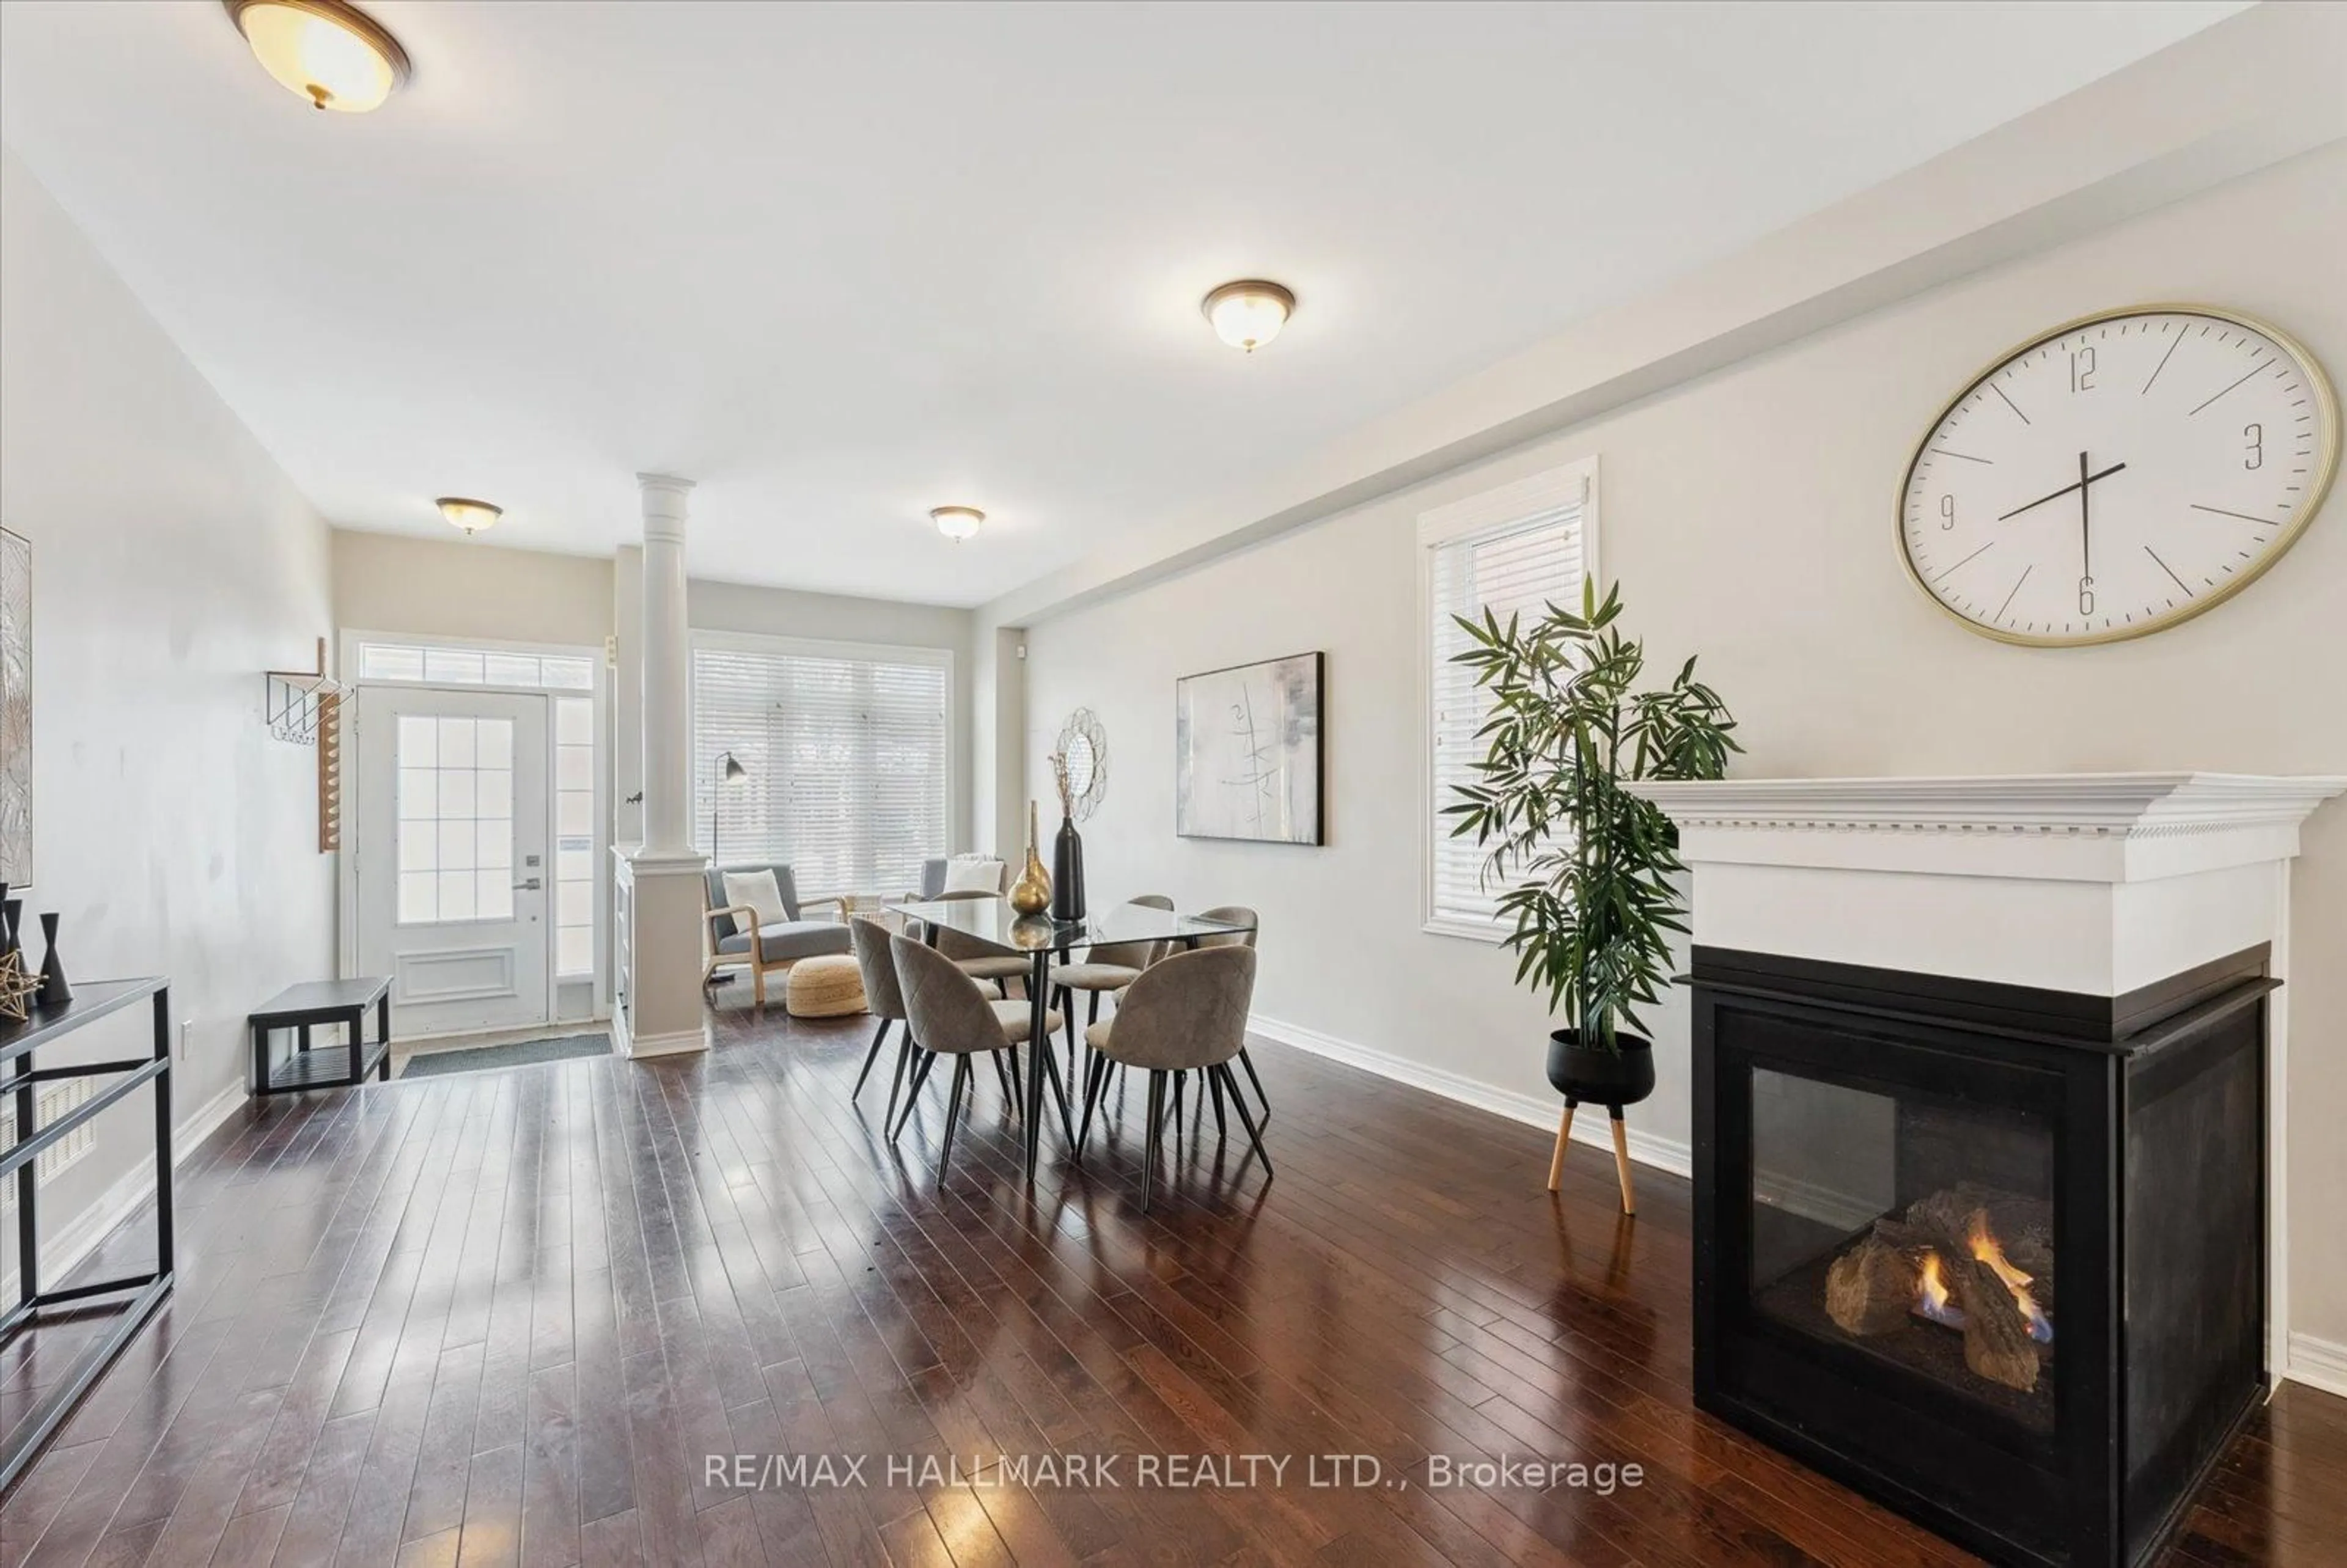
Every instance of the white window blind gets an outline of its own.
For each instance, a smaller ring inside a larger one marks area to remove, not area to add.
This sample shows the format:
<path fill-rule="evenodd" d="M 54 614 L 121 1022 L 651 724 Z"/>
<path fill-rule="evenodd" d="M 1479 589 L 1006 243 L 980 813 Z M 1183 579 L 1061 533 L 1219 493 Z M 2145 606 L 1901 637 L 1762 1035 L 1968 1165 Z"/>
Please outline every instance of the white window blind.
<path fill-rule="evenodd" d="M 1512 614 L 1532 621 L 1553 601 L 1577 610 L 1583 577 L 1591 569 L 1588 529 L 1591 489 L 1586 474 L 1574 469 L 1430 516 L 1420 528 L 1425 546 L 1430 654 L 1430 821 L 1428 825 L 1427 925 L 1430 930 L 1490 937 L 1503 930 L 1497 907 L 1503 886 L 1482 883 L 1487 853 L 1472 838 L 1451 836 L 1458 819 L 1442 814 L 1459 800 L 1456 786 L 1480 782 L 1474 764 L 1486 752 L 1478 733 L 1491 711 L 1487 695 L 1475 685 L 1473 670 L 1451 660 L 1473 644 L 1453 617 L 1481 620 L 1488 610 L 1504 625 Z"/>
<path fill-rule="evenodd" d="M 918 886 L 922 859 L 946 853 L 948 765 L 948 670 L 944 661 L 910 651 L 896 657 L 726 642 L 696 646 L 692 671 L 693 790 L 697 837 L 726 865 L 767 861 L 791 865 L 802 897 L 852 892 L 899 893 Z M 730 752 L 747 776 L 721 784 L 718 759 Z"/>

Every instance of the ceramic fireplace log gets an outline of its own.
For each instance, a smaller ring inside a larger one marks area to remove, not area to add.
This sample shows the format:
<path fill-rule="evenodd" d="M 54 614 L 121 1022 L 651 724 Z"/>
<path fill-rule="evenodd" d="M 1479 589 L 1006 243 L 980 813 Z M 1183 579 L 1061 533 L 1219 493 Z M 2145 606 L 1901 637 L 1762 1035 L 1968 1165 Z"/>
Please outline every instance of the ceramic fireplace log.
<path fill-rule="evenodd" d="M 1976 1375 L 2025 1392 L 2034 1389 L 2041 1368 L 2026 1319 L 2007 1287 L 1989 1265 L 1967 1256 L 1942 1255 L 1942 1271 L 1965 1316 L 1963 1337 L 1966 1366 Z"/>
<path fill-rule="evenodd" d="M 1963 1250 L 1974 1214 L 1984 1214 L 1989 1232 L 1995 1237 L 2014 1266 L 2040 1278 L 2051 1275 L 2053 1264 L 2053 1208 L 2049 1202 L 1965 1181 L 1910 1205 L 1906 1220 L 1942 1233 Z"/>
<path fill-rule="evenodd" d="M 1829 1268 L 1825 1290 L 1826 1310 L 1837 1326 L 1853 1336 L 1868 1337 L 1893 1332 L 1907 1327 L 1918 1287 L 1921 1270 L 1912 1255 L 1875 1236 L 1870 1238 L 1839 1256 Z"/>

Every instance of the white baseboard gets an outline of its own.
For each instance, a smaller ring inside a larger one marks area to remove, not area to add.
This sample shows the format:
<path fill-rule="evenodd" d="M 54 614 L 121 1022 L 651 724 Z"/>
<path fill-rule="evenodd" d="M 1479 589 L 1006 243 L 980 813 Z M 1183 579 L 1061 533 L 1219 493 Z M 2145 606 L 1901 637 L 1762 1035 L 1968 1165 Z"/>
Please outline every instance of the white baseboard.
<path fill-rule="evenodd" d="M 52 1282 L 66 1279 L 97 1246 L 110 1232 L 152 1195 L 155 1183 L 151 1148 L 76 1215 L 53 1228 L 41 1247 L 40 1278 Z M 245 1085 L 235 1082 L 175 1125 L 173 1136 L 173 1163 L 179 1164 L 249 1099 Z M 0 1272 L 0 1300 L 15 1297 L 15 1271 L 12 1265 Z"/>
<path fill-rule="evenodd" d="M 1303 1027 L 1254 1013 L 1249 1019 L 1250 1030 L 1263 1037 L 1520 1122 L 1553 1132 L 1563 1110 L 1556 1097 L 1527 1095 L 1409 1059 L 1379 1051 Z M 1687 1143 L 1643 1131 L 1633 1122 L 1626 1136 L 1630 1155 L 1635 1162 L 1681 1176 L 1692 1175 L 1691 1148 Z M 1574 1122 L 1574 1141 L 1611 1152 L 1607 1118 L 1580 1115 Z"/>
<path fill-rule="evenodd" d="M 2288 1363 L 2281 1373 L 2285 1378 L 2337 1396 L 2347 1399 L 2347 1344 L 2321 1339 L 2300 1331 L 2288 1336 Z"/>
<path fill-rule="evenodd" d="M 707 1050 L 712 1043 L 710 1030 L 705 1023 L 697 1029 L 653 1035 L 626 1034 L 614 1029 L 615 1050 L 631 1060 L 636 1060 Z"/>

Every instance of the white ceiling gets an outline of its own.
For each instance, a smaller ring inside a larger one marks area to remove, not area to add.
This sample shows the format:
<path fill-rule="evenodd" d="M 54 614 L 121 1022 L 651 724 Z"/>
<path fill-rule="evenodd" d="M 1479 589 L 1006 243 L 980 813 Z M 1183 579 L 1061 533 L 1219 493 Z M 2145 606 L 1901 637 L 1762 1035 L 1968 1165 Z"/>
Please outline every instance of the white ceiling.
<path fill-rule="evenodd" d="M 320 508 L 337 526 L 451 537 L 429 499 L 452 491 L 501 502 L 508 519 L 485 544 L 600 553 L 637 536 L 636 469 L 696 477 L 691 567 L 700 576 L 956 604 L 975 604 L 1291 461 L 1297 453 L 2239 11 L 2239 4 L 825 6 L 728 1 L 378 0 L 371 8 L 415 57 L 411 86 L 371 117 L 315 114 L 265 77 L 211 0 L 11 0 L 0 8 L 0 130 Z M 1244 274 L 1278 278 L 1301 299 L 1288 333 L 1251 360 L 1220 345 L 1196 311 L 1210 285 Z M 965 501 L 989 511 L 987 532 L 957 548 L 930 530 L 928 507 Z"/>

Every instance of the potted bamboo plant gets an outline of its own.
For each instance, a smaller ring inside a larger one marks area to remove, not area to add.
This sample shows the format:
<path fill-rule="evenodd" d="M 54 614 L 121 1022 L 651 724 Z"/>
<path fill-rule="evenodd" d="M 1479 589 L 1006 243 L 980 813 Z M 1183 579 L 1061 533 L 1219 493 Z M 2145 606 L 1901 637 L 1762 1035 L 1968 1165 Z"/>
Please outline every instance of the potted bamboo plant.
<path fill-rule="evenodd" d="M 1623 787 L 1631 781 L 1720 778 L 1737 745 L 1735 722 L 1718 695 L 1697 680 L 1692 657 L 1665 687 L 1635 691 L 1645 662 L 1642 644 L 1621 632 L 1618 584 L 1599 603 L 1594 581 L 1585 580 L 1579 614 L 1551 604 L 1538 619 L 1457 618 L 1473 643 L 1454 659 L 1471 669 L 1491 703 L 1477 783 L 1458 787 L 1454 832 L 1489 848 L 1486 882 L 1508 884 L 1499 909 L 1515 922 L 1505 944 L 1520 955 L 1516 979 L 1545 993 L 1551 1012 L 1566 1024 L 1551 1034 L 1546 1066 L 1551 1083 L 1566 1100 L 1548 1185 L 1556 1190 L 1574 1109 L 1584 1102 L 1607 1107 L 1625 1211 L 1635 1212 L 1622 1111 L 1654 1090 L 1653 1050 L 1636 1008 L 1657 1001 L 1670 960 L 1670 934 L 1687 931 L 1673 876 L 1680 871 L 1675 826 L 1662 812 Z"/>

